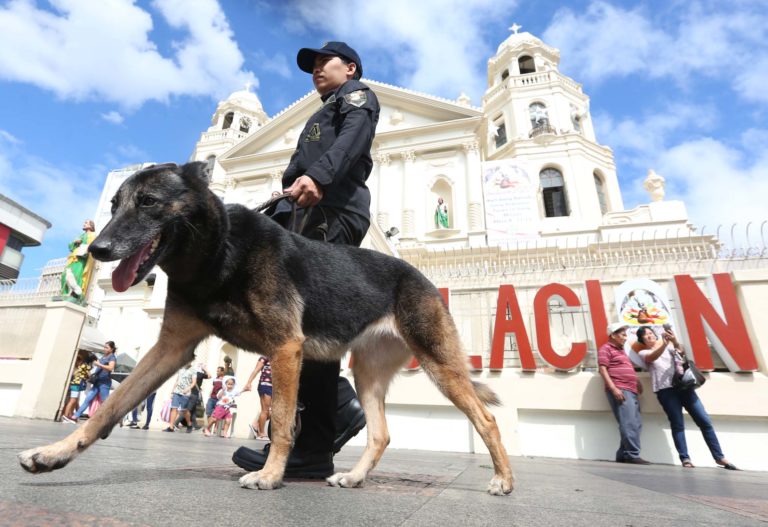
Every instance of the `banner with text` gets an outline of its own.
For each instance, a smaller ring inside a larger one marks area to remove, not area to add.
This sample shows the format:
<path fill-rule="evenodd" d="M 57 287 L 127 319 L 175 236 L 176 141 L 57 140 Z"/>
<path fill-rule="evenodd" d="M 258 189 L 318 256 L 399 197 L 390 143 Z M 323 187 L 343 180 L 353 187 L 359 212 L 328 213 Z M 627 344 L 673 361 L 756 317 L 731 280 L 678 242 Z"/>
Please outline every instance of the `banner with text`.
<path fill-rule="evenodd" d="M 538 206 L 536 199 L 537 189 L 525 165 L 517 160 L 507 160 L 482 162 L 482 172 L 485 200 L 486 222 L 489 243 L 495 243 L 533 239 L 539 236 Z"/>

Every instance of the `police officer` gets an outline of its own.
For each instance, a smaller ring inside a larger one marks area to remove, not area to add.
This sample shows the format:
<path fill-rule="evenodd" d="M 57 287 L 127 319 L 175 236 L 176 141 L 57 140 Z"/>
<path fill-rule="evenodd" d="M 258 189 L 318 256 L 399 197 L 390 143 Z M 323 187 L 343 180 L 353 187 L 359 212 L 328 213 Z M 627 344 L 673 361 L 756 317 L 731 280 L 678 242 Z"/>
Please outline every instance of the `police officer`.
<path fill-rule="evenodd" d="M 314 85 L 321 98 L 322 106 L 306 123 L 282 180 L 284 189 L 301 209 L 297 217 L 292 217 L 291 205 L 283 200 L 272 213 L 273 218 L 286 227 L 304 222 L 303 235 L 337 244 L 360 246 L 370 224 L 370 192 L 365 184 L 373 165 L 370 151 L 380 110 L 377 98 L 368 86 L 359 81 L 364 70 L 358 54 L 344 42 L 328 42 L 320 49 L 302 48 L 296 57 L 300 69 L 311 74 Z M 303 361 L 300 379 L 299 400 L 304 406 L 301 416 L 301 429 L 286 466 L 286 477 L 322 478 L 333 474 L 333 454 L 365 425 L 364 415 L 349 384 L 339 383 L 339 362 Z M 261 452 L 242 447 L 233 454 L 233 462 L 249 471 L 260 470 L 266 461 L 268 447 Z"/>

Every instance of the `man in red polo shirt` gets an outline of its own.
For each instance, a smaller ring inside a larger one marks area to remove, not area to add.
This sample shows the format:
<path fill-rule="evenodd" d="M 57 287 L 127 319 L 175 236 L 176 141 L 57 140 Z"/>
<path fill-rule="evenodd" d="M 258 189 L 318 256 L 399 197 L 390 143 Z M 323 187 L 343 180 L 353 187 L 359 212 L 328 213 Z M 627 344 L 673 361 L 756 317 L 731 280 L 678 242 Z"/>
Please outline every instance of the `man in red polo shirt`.
<path fill-rule="evenodd" d="M 640 440 L 642 424 L 638 395 L 642 392 L 642 385 L 638 382 L 638 378 L 633 366 L 623 347 L 627 339 L 627 325 L 617 322 L 609 325 L 607 329 L 608 341 L 598 351 L 598 360 L 599 372 L 605 383 L 607 397 L 614 415 L 619 424 L 619 429 L 621 438 L 620 445 L 616 453 L 616 461 L 622 463 L 629 463 L 645 465 L 652 464 L 640 457 Z"/>

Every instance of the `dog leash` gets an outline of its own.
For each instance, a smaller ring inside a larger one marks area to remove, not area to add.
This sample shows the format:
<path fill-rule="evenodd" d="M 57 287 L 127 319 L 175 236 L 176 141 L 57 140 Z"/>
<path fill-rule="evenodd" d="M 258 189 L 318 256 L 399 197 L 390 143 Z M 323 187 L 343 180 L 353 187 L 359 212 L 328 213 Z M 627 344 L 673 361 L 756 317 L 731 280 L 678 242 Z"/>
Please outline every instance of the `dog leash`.
<path fill-rule="evenodd" d="M 259 205 L 254 209 L 258 212 L 263 213 L 277 205 L 280 201 L 287 200 L 291 203 L 291 216 L 289 222 L 289 230 L 301 235 L 306 227 L 308 221 L 315 207 L 313 206 L 304 209 L 304 214 L 298 226 L 297 225 L 298 210 L 299 208 L 296 203 L 289 194 L 282 194 L 282 195 L 274 197 Z M 324 223 L 317 227 L 323 232 L 324 240 L 327 233 L 327 218 L 322 208 L 318 208 L 324 219 Z"/>

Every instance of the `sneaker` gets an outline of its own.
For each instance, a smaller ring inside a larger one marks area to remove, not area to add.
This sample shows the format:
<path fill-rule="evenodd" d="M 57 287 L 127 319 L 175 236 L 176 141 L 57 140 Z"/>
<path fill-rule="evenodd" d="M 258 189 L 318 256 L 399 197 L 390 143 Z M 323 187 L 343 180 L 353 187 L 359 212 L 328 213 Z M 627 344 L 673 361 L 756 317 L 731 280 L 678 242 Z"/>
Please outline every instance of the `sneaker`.
<path fill-rule="evenodd" d="M 175 430 L 173 428 L 169 427 L 166 428 L 161 431 L 166 432 L 175 432 Z"/>
<path fill-rule="evenodd" d="M 192 426 L 188 426 L 186 429 L 186 433 L 191 433 L 193 431 L 193 427 Z"/>
<path fill-rule="evenodd" d="M 66 416 L 62 416 L 62 422 L 70 424 L 77 424 L 77 420 L 76 419 L 72 419 Z"/>
<path fill-rule="evenodd" d="M 146 424 L 142 427 L 140 428 L 143 430 L 148 430 L 150 425 Z"/>
<path fill-rule="evenodd" d="M 290 453 L 286 466 L 285 476 L 290 478 L 321 479 L 331 476 L 334 472 L 333 457 L 332 452 L 320 453 L 305 453 L 295 450 Z M 269 452 L 270 444 L 267 444 L 261 451 L 257 451 L 243 447 L 236 450 L 232 458 L 233 462 L 238 466 L 250 472 L 261 470 L 264 466 Z"/>

